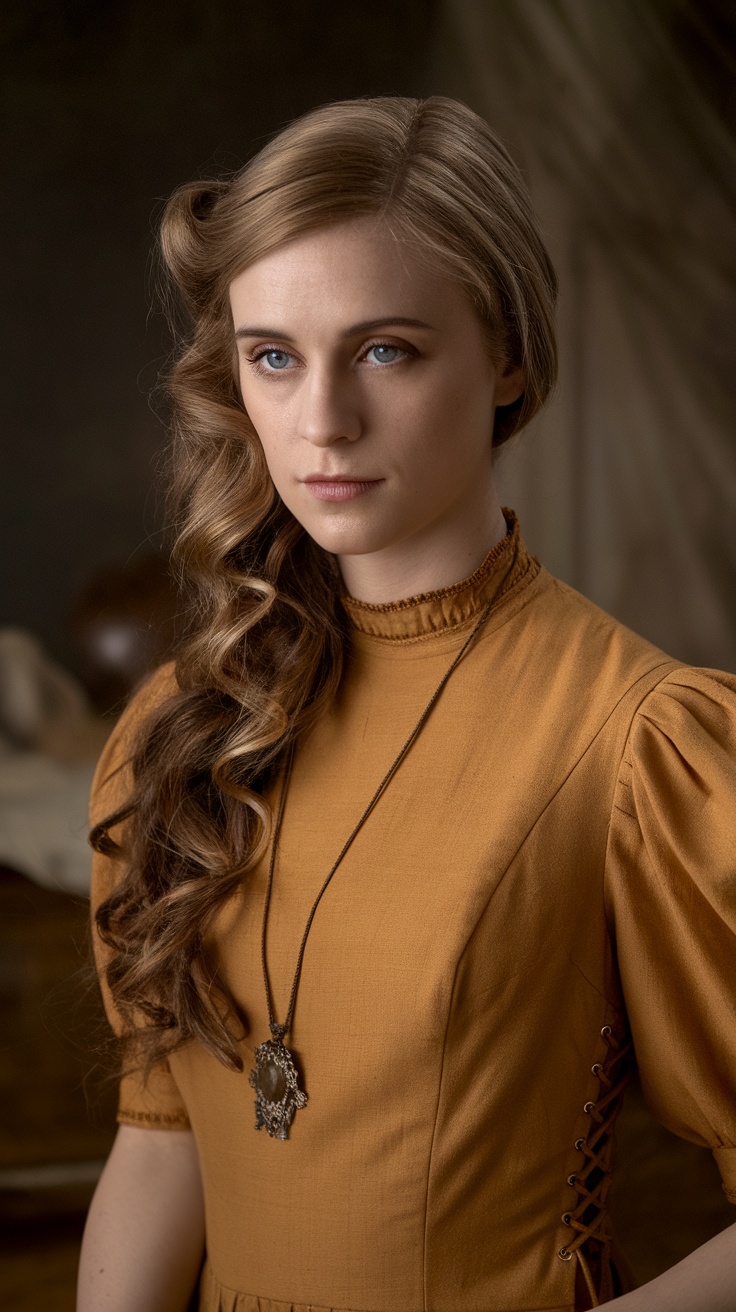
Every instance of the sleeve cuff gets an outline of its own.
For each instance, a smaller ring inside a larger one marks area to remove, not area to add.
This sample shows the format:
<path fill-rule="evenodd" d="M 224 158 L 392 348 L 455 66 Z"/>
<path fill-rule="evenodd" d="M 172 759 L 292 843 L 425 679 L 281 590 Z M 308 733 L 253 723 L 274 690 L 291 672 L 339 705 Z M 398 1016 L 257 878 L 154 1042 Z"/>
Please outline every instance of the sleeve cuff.
<path fill-rule="evenodd" d="M 191 1125 L 187 1115 L 183 1110 L 175 1113 L 148 1112 L 131 1109 L 121 1106 L 118 1110 L 116 1119 L 118 1123 L 141 1127 L 163 1129 L 190 1129 Z"/>
<path fill-rule="evenodd" d="M 722 1178 L 722 1188 L 730 1202 L 736 1204 L 736 1146 L 727 1148 L 714 1148 L 712 1152 Z"/>
<path fill-rule="evenodd" d="M 162 1061 L 153 1068 L 145 1083 L 141 1073 L 136 1071 L 124 1074 L 120 1083 L 119 1105 L 117 1119 L 119 1123 L 160 1129 L 190 1129 L 190 1121 L 181 1096 L 167 1061 Z"/>

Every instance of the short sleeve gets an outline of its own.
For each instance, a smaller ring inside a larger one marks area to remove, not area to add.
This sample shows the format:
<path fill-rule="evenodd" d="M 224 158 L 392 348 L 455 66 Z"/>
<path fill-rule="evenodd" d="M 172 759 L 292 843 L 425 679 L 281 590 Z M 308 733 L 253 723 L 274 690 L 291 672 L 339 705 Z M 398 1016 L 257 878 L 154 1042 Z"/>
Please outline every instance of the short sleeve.
<path fill-rule="evenodd" d="M 678 1135 L 713 1150 L 728 1198 L 736 1203 L 736 677 L 719 672 L 680 667 L 670 674 L 646 697 L 633 721 L 616 792 L 607 853 L 606 884 L 621 979 L 645 1096 L 657 1119 Z"/>
<path fill-rule="evenodd" d="M 132 785 L 130 759 L 137 730 L 150 711 L 175 689 L 173 666 L 167 665 L 158 670 L 133 698 L 110 736 L 96 768 L 90 799 L 90 822 L 93 826 L 123 805 L 130 793 Z M 123 1074 L 120 1085 L 118 1122 L 157 1128 L 189 1129 L 188 1115 L 168 1063 L 164 1060 L 156 1065 L 145 1084 L 138 1073 Z M 122 860 L 94 852 L 92 864 L 91 893 L 92 937 L 95 960 L 107 1017 L 115 1033 L 121 1033 L 123 1025 L 110 993 L 104 970 L 108 950 L 99 937 L 95 920 L 96 909 L 111 894 L 123 872 Z"/>

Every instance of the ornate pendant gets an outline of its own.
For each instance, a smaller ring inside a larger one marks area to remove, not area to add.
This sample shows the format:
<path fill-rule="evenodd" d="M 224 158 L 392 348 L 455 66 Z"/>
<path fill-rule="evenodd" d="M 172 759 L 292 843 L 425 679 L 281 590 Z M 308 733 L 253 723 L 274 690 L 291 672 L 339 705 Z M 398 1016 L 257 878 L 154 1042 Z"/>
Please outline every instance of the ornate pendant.
<path fill-rule="evenodd" d="M 296 1110 L 304 1107 L 308 1100 L 307 1094 L 299 1090 L 297 1081 L 298 1077 L 291 1053 L 279 1036 L 260 1044 L 255 1051 L 256 1067 L 249 1073 L 249 1083 L 255 1091 L 256 1129 L 266 1128 L 269 1135 L 282 1140 L 288 1140 L 288 1128 L 292 1121 Z"/>

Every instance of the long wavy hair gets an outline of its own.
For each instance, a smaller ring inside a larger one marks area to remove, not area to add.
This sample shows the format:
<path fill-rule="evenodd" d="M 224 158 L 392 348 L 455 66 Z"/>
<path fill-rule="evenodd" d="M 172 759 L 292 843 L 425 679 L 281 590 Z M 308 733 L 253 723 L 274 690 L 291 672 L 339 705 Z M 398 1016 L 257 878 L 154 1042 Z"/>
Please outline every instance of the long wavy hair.
<path fill-rule="evenodd" d="M 132 793 L 125 805 L 94 828 L 90 839 L 96 851 L 125 860 L 125 874 L 97 912 L 98 931 L 108 950 L 107 980 L 126 1029 L 128 1046 L 145 1069 L 193 1037 L 232 1070 L 244 1068 L 228 999 L 218 990 L 206 950 L 206 935 L 218 910 L 236 892 L 268 846 L 273 817 L 265 796 L 290 750 L 324 712 L 340 683 L 348 631 L 336 562 L 309 537 L 279 498 L 239 391 L 228 286 L 243 269 L 281 244 L 324 225 L 379 214 L 398 237 L 416 245 L 464 288 L 479 316 L 495 361 L 524 368 L 525 387 L 519 402 L 497 410 L 492 440 L 498 446 L 526 424 L 544 403 L 557 375 L 553 317 L 556 280 L 517 167 L 482 118 L 454 99 L 388 97 L 345 101 L 316 109 L 285 128 L 233 177 L 181 186 L 169 200 L 161 224 L 161 251 L 170 286 L 189 317 L 167 380 L 172 407 L 171 520 L 176 526 L 174 557 L 189 599 L 189 634 L 176 659 L 176 691 L 155 708 L 138 734 L 132 753 Z"/>

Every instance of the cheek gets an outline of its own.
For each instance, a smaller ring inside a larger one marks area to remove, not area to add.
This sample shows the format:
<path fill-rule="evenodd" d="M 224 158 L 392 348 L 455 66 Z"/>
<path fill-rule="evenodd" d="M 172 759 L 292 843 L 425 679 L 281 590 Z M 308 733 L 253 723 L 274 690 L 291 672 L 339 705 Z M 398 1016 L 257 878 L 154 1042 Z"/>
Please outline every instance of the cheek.
<path fill-rule="evenodd" d="M 473 446 L 490 435 L 492 428 L 492 392 L 484 387 L 479 389 L 477 377 L 468 377 L 460 372 L 434 380 L 434 386 L 418 388 L 414 394 L 402 398 L 404 403 L 395 414 L 393 427 L 400 442 L 410 448 L 417 458 L 435 466 L 446 466 L 452 468 L 461 447 L 467 444 Z"/>
<path fill-rule="evenodd" d="M 406 449 L 417 447 L 428 448 L 438 441 L 455 414 L 462 399 L 461 389 L 454 385 L 454 381 L 435 376 L 429 371 L 411 379 L 411 384 L 384 389 L 373 409 L 373 420 L 377 430 L 391 435 L 391 441 Z"/>
<path fill-rule="evenodd" d="M 465 379 L 466 386 L 451 386 L 436 390 L 431 404 L 417 411 L 410 426 L 404 428 L 406 468 L 410 467 L 416 495 L 442 499 L 452 497 L 467 489 L 468 484 L 483 480 L 489 475 L 492 463 L 493 395 L 492 388 L 479 388 L 477 379 Z"/>
<path fill-rule="evenodd" d="M 492 380 L 488 375 L 487 366 L 481 367 L 474 357 L 453 355 L 427 377 L 425 385 L 419 389 L 415 399 L 418 412 L 422 413 L 429 428 L 445 425 L 451 420 L 466 422 L 469 417 L 479 411 L 492 406 Z"/>
<path fill-rule="evenodd" d="M 253 386 L 253 380 L 248 376 L 244 376 L 241 370 L 240 381 L 241 398 L 246 412 L 260 440 L 268 461 L 278 456 L 278 452 L 285 429 L 285 418 L 283 406 L 276 406 L 263 387 Z"/>

